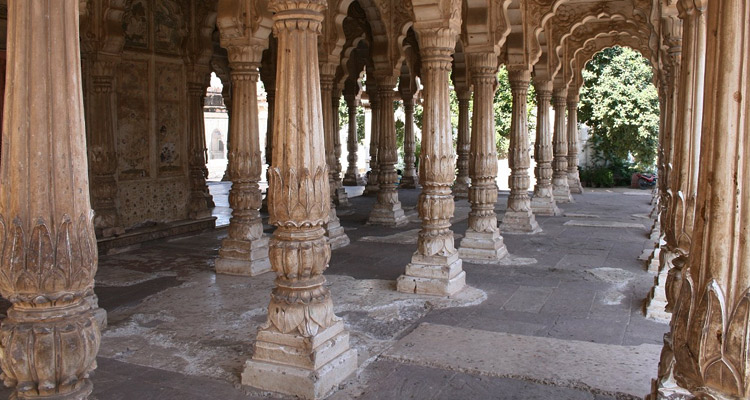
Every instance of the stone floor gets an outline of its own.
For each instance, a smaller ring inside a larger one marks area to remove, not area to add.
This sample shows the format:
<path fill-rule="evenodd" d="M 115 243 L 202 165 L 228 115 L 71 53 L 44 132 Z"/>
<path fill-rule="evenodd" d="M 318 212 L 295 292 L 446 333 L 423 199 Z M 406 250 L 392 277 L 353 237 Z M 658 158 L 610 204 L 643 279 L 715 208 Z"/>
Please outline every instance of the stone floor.
<path fill-rule="evenodd" d="M 352 208 L 338 213 L 352 244 L 333 252 L 330 268 L 326 272 L 338 314 L 351 332 L 351 345 L 359 351 L 359 370 L 330 397 L 334 399 L 585 399 L 642 398 L 649 389 L 649 378 L 655 377 L 662 336 L 668 326 L 643 318 L 642 303 L 654 279 L 638 258 L 649 239 L 650 192 L 621 189 L 596 190 L 575 196 L 576 203 L 561 205 L 564 217 L 536 217 L 544 231 L 536 235 L 503 235 L 508 249 L 514 256 L 537 259 L 534 265 L 501 266 L 464 263 L 468 287 L 450 299 L 397 293 L 394 282 L 411 258 L 419 225 L 416 213 L 417 190 L 399 190 L 399 195 L 411 223 L 398 229 L 364 225 L 375 198 L 352 197 Z M 255 332 L 264 319 L 274 274 L 250 278 L 218 276 L 211 269 L 226 228 L 211 232 L 149 243 L 131 252 L 101 257 L 96 289 L 101 306 L 108 311 L 109 325 L 104 332 L 94 379 L 96 399 L 245 399 L 281 397 L 239 385 L 239 376 L 245 360 L 252 355 Z M 466 230 L 469 204 L 457 200 L 454 230 L 458 239 Z M 503 192 L 496 208 L 501 217 L 508 198 Z M 226 197 L 226 186 L 217 185 L 211 191 Z M 226 208 L 216 212 L 228 216 Z"/>

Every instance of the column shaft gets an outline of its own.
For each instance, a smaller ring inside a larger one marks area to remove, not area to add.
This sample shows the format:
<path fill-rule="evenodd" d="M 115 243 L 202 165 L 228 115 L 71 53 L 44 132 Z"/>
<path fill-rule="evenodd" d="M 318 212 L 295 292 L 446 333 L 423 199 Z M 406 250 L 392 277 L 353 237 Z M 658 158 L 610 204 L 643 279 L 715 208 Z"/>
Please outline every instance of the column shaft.
<path fill-rule="evenodd" d="M 334 189 L 334 201 L 337 207 L 342 208 L 346 208 L 351 207 L 346 191 L 343 186 L 342 181 L 342 167 L 340 159 L 342 153 L 340 137 L 339 104 L 340 103 L 341 91 L 334 87 L 332 91 L 331 101 L 332 107 L 332 134 L 334 153 L 334 171 L 332 175 L 333 177 Z"/>
<path fill-rule="evenodd" d="M 726 0 L 719 2 L 707 2 L 707 30 L 705 92 L 698 189 L 697 211 L 693 239 L 671 325 L 671 336 L 675 358 L 674 375 L 678 384 L 696 397 L 723 399 L 750 397 L 750 368 L 746 345 L 750 339 L 750 245 L 745 234 L 750 222 L 750 193 L 746 188 L 750 175 L 750 164 L 746 160 L 750 152 L 750 111 L 747 100 L 750 96 L 750 70 L 746 67 L 750 54 L 750 4 L 743 0 Z"/>
<path fill-rule="evenodd" d="M 330 204 L 329 217 L 325 226 L 326 236 L 332 249 L 334 250 L 348 245 L 350 241 L 339 221 L 336 211 L 337 189 L 337 185 L 338 175 L 336 171 L 336 167 L 335 146 L 334 137 L 336 133 L 334 126 L 336 124 L 334 115 L 338 111 L 333 109 L 331 100 L 332 96 L 334 75 L 330 71 L 335 71 L 335 67 L 331 64 L 321 64 L 321 70 L 325 72 L 320 76 L 323 122 L 324 127 L 325 157 L 329 172 Z"/>
<path fill-rule="evenodd" d="M 370 157 L 369 161 L 370 171 L 365 189 L 364 194 L 369 196 L 377 194 L 380 187 L 378 181 L 379 171 L 378 156 L 380 136 L 380 106 L 374 79 L 368 79 L 367 86 L 367 92 L 369 100 L 371 112 L 370 147 L 369 149 Z"/>
<path fill-rule="evenodd" d="M 450 119 L 449 73 L 451 66 L 451 55 L 455 45 L 455 33 L 446 29 L 427 29 L 417 32 L 420 38 L 422 61 L 422 77 L 424 101 L 422 152 L 420 156 L 420 181 L 423 187 L 418 204 L 418 210 L 422 223 L 418 238 L 417 250 L 413 255 L 411 263 L 407 265 L 405 274 L 398 278 L 398 290 L 403 292 L 442 295 L 451 295 L 465 287 L 465 273 L 462 269 L 462 262 L 455 247 L 453 234 L 450 220 L 454 213 L 454 203 L 450 188 L 455 177 L 455 161 L 456 157 L 453 147 Z"/>
<path fill-rule="evenodd" d="M 93 293 L 94 279 L 97 268 L 97 250 L 89 194 L 79 38 L 79 0 L 28 0 L 8 2 L 8 46 L 7 81 L 2 136 L 2 163 L 0 167 L 0 232 L 4 250 L 0 263 L 0 294 L 12 303 L 0 330 L 0 363 L 5 384 L 15 389 L 12 398 L 75 400 L 87 398 L 93 388 L 88 376 L 96 367 L 95 359 L 100 343 L 100 329 L 95 319 L 93 305 L 85 298 Z"/>
<path fill-rule="evenodd" d="M 193 66 L 189 72 L 188 89 L 188 163 L 190 179 L 190 197 L 188 205 L 190 219 L 198 219 L 211 218 L 211 211 L 209 207 L 213 207 L 213 202 L 206 183 L 206 169 L 205 125 L 203 111 L 203 100 L 210 75 L 208 69 Z"/>
<path fill-rule="evenodd" d="M 323 104 L 331 105 L 330 97 L 321 99 L 317 41 L 326 4 L 324 0 L 272 0 L 269 5 L 273 14 L 273 31 L 278 40 L 277 73 L 277 95 L 279 102 L 275 111 L 273 161 L 269 175 L 269 222 L 277 227 L 271 239 L 269 253 L 273 270 L 277 275 L 268 310 L 268 321 L 258 332 L 253 358 L 247 362 L 242 377 L 242 382 L 256 387 L 306 398 L 320 398 L 356 369 L 356 351 L 349 349 L 349 335 L 340 319 L 334 315 L 331 295 L 322 274 L 328 265 L 331 253 L 322 228 L 329 216 L 331 204 L 328 167 L 325 156 Z"/>
<path fill-rule="evenodd" d="M 469 157 L 469 171 L 471 179 L 471 186 L 469 190 L 469 201 L 471 205 L 467 230 L 464 238 L 461 242 L 459 253 L 462 259 L 476 263 L 497 263 L 506 258 L 508 252 L 500 234 L 494 209 L 498 194 L 495 180 L 497 175 L 498 167 L 495 138 L 495 122 L 493 105 L 495 89 L 497 81 L 497 56 L 494 52 L 486 54 L 469 54 L 474 95 L 471 139 Z"/>
<path fill-rule="evenodd" d="M 457 92 L 459 113 L 458 118 L 457 156 L 457 176 L 453 188 L 453 193 L 456 198 L 467 198 L 470 184 L 469 169 L 470 136 L 469 103 L 472 94 L 470 90 L 464 90 Z"/>
<path fill-rule="evenodd" d="M 232 185 L 229 195 L 229 201 L 232 212 L 227 238 L 223 240 L 215 266 L 217 273 L 253 276 L 270 271 L 271 267 L 268 257 L 268 237 L 263 234 L 263 226 L 260 214 L 261 194 L 259 183 L 261 176 L 262 164 L 260 146 L 257 97 L 258 61 L 247 61 L 230 63 L 233 89 L 233 121 L 230 126 L 232 139 L 229 147 L 228 164 L 232 172 Z M 229 52 L 236 55 L 252 54 L 252 50 L 230 47 Z"/>
<path fill-rule="evenodd" d="M 561 203 L 569 203 L 573 201 L 568 184 L 568 165 L 567 167 L 568 145 L 566 119 L 566 102 L 567 90 L 563 89 L 558 89 L 553 92 L 553 96 L 552 100 L 555 113 L 555 120 L 553 142 L 554 151 L 552 184 L 553 186 L 553 192 L 556 202 Z"/>
<path fill-rule="evenodd" d="M 567 180 L 570 192 L 581 195 L 583 191 L 579 176 L 578 163 L 579 148 L 578 141 L 578 127 L 577 110 L 579 99 L 578 92 L 568 92 L 567 103 L 568 116 L 567 123 L 567 139 L 568 143 L 567 160 L 567 167 L 568 173 Z"/>
<path fill-rule="evenodd" d="M 512 92 L 512 113 L 509 152 L 509 161 L 511 172 L 509 179 L 509 184 L 511 191 L 508 201 L 508 206 L 502 221 L 502 230 L 506 232 L 531 233 L 536 233 L 541 231 L 532 211 L 528 191 L 530 182 L 528 170 L 530 165 L 528 127 L 527 120 L 527 94 L 530 81 L 530 71 L 526 69 L 510 69 L 508 74 Z"/>
<path fill-rule="evenodd" d="M 404 137 L 404 159 L 405 167 L 400 187 L 410 189 L 416 188 L 418 184 L 418 178 L 415 166 L 416 159 L 415 154 L 416 148 L 414 126 L 414 102 L 412 93 L 402 92 L 403 103 L 405 116 Z"/>
<path fill-rule="evenodd" d="M 537 99 L 537 117 L 536 138 L 534 148 L 535 167 L 534 171 L 536 179 L 533 198 L 530 204 L 535 215 L 558 215 L 561 213 L 556 204 L 552 189 L 552 164 L 553 154 L 552 137 L 549 118 L 550 102 L 552 95 L 552 86 L 550 81 L 534 81 Z"/>
<path fill-rule="evenodd" d="M 356 94 L 351 95 L 345 95 L 345 99 L 348 107 L 348 126 L 347 145 L 348 157 L 347 155 L 348 166 L 343 179 L 343 184 L 346 186 L 360 186 L 364 183 L 359 173 L 357 165 L 358 158 L 357 123 L 357 101 Z"/>
<path fill-rule="evenodd" d="M 367 222 L 371 224 L 389 226 L 399 226 L 408 223 L 398 198 L 397 185 L 398 179 L 395 169 L 395 164 L 397 160 L 396 134 L 393 107 L 395 95 L 396 78 L 388 76 L 378 78 L 378 93 L 380 108 L 379 118 L 381 131 L 378 154 L 379 170 L 378 182 L 380 187 L 377 196 L 377 200 Z"/>

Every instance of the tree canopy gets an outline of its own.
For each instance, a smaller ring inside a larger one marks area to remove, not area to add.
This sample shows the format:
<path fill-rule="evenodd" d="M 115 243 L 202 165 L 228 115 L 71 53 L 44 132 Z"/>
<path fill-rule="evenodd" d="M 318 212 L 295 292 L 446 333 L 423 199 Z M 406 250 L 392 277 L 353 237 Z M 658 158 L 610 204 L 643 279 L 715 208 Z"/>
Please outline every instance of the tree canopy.
<path fill-rule="evenodd" d="M 659 109 L 658 94 L 652 82 L 652 69 L 650 63 L 639 53 L 631 49 L 617 46 L 598 52 L 582 72 L 584 83 L 580 95 L 579 121 L 590 127 L 590 142 L 597 158 L 606 166 L 624 163 L 632 155 L 639 169 L 651 169 L 655 162 L 657 150 L 659 123 Z"/>

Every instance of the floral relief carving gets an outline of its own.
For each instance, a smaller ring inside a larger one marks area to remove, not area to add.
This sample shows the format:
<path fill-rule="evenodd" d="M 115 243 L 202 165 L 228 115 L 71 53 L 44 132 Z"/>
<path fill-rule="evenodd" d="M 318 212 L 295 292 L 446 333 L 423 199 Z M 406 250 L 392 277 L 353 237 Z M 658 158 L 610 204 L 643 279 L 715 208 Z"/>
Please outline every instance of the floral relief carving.
<path fill-rule="evenodd" d="M 329 200 L 328 165 L 322 165 L 312 171 L 305 167 L 298 169 L 291 167 L 282 171 L 279 167 L 269 168 L 269 187 L 273 189 L 269 194 L 269 210 L 271 217 L 270 223 L 287 227 L 318 226 L 322 225 L 328 221 L 329 209 Z"/>

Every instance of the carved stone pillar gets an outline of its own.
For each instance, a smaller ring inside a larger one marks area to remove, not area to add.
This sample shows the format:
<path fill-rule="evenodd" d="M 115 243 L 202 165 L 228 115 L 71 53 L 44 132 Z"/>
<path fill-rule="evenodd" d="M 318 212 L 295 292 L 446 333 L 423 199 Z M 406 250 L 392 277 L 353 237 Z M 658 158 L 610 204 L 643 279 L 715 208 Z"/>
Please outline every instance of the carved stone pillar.
<path fill-rule="evenodd" d="M 357 94 L 345 94 L 345 99 L 348 109 L 348 124 L 347 147 L 348 154 L 347 158 L 348 164 L 347 170 L 343 179 L 343 184 L 346 186 L 360 186 L 365 184 L 360 174 L 357 165 L 358 158 L 357 123 Z"/>
<path fill-rule="evenodd" d="M 114 74 L 118 60 L 99 53 L 97 60 L 93 62 L 92 74 L 92 84 L 88 106 L 88 122 L 87 127 L 88 155 L 91 183 L 91 200 L 94 213 L 94 225 L 97 232 L 101 237 L 109 237 L 124 231 L 120 225 L 116 202 L 118 187 L 115 177 L 117 170 L 117 156 L 115 146 L 115 134 L 114 117 L 116 113 L 113 90 Z"/>
<path fill-rule="evenodd" d="M 268 257 L 268 237 L 263 234 L 263 226 L 260 214 L 261 196 L 259 185 L 262 167 L 259 136 L 257 93 L 258 71 L 258 64 L 262 47 L 237 47 L 228 48 L 232 60 L 230 64 L 233 89 L 233 100 L 234 120 L 230 127 L 232 140 L 230 144 L 228 162 L 232 171 L 232 185 L 229 195 L 229 201 L 232 211 L 227 238 L 223 240 L 215 266 L 217 273 L 253 276 L 270 271 L 271 267 Z"/>
<path fill-rule="evenodd" d="M 342 208 L 347 208 L 351 207 L 346 190 L 343 187 L 341 174 L 342 170 L 342 166 L 340 162 L 340 158 L 342 153 L 340 139 L 339 104 L 340 103 L 341 91 L 334 87 L 332 93 L 331 101 L 332 103 L 332 135 L 334 151 L 334 170 L 332 175 L 333 177 L 334 189 L 334 201 L 337 207 Z"/>
<path fill-rule="evenodd" d="M 568 184 L 568 170 L 567 165 L 568 145 L 566 121 L 566 105 L 567 89 L 556 89 L 553 93 L 552 101 L 555 113 L 555 120 L 553 142 L 554 151 L 552 184 L 553 188 L 553 194 L 557 203 L 567 203 L 574 202 Z"/>
<path fill-rule="evenodd" d="M 494 209 L 498 194 L 495 181 L 497 174 L 497 158 L 495 138 L 495 124 L 493 104 L 497 78 L 497 57 L 495 53 L 483 54 L 470 54 L 469 57 L 474 94 L 472 129 L 469 162 L 471 185 L 469 192 L 469 200 L 471 204 L 471 211 L 469 215 L 469 226 L 461 243 L 459 253 L 462 259 L 476 263 L 495 263 L 506 257 L 508 253 L 497 224 L 497 218 Z"/>
<path fill-rule="evenodd" d="M 191 191 L 188 206 L 190 219 L 211 218 L 211 211 L 209 207 L 213 207 L 213 201 L 207 187 L 205 170 L 206 164 L 205 129 L 203 110 L 203 101 L 210 76 L 207 68 L 193 66 L 188 73 L 188 115 L 188 157 L 190 180 L 190 187 Z"/>
<path fill-rule="evenodd" d="M 415 154 L 416 148 L 414 126 L 414 102 L 413 95 L 409 92 L 402 92 L 403 104 L 405 116 L 404 137 L 404 157 L 405 169 L 400 184 L 400 188 L 413 189 L 417 188 L 418 180 L 417 172 L 415 166 L 416 159 Z"/>
<path fill-rule="evenodd" d="M 550 102 L 552 95 L 552 85 L 550 81 L 535 81 L 534 86 L 536 91 L 537 103 L 537 118 L 536 137 L 534 149 L 534 153 L 536 165 L 534 170 L 536 179 L 533 198 L 530 203 L 533 211 L 536 215 L 560 215 L 561 213 L 555 202 L 554 196 L 552 190 L 552 162 L 553 156 L 552 137 L 549 119 Z"/>
<path fill-rule="evenodd" d="M 337 196 L 336 183 L 337 179 L 334 144 L 334 114 L 338 111 L 332 109 L 330 100 L 332 96 L 334 74 L 330 72 L 335 71 L 335 66 L 330 64 L 322 64 L 321 69 L 323 72 L 320 77 L 325 148 L 325 158 L 328 166 L 330 195 L 331 200 L 328 221 L 324 226 L 330 246 L 334 250 L 348 245 L 350 241 L 343 228 L 336 213 L 336 200 Z"/>
<path fill-rule="evenodd" d="M 454 203 L 451 188 L 455 175 L 455 155 L 453 147 L 450 118 L 449 72 L 452 60 L 451 55 L 455 45 L 455 33 L 448 29 L 424 29 L 417 32 L 420 38 L 422 61 L 422 77 L 424 101 L 422 152 L 420 156 L 420 181 L 423 187 L 418 204 L 418 210 L 422 223 L 418 238 L 417 250 L 412 257 L 411 263 L 407 265 L 405 274 L 398 278 L 397 289 L 402 292 L 441 295 L 451 295 L 465 287 L 465 273 L 462 269 L 462 262 L 455 247 L 453 234 L 450 220 L 454 213 Z"/>
<path fill-rule="evenodd" d="M 470 90 L 462 90 L 457 93 L 459 114 L 458 119 L 457 152 L 457 176 L 453 188 L 454 197 L 459 198 L 467 198 L 469 193 L 470 178 L 469 177 L 469 162 L 470 140 L 469 113 L 469 103 L 472 94 Z"/>
<path fill-rule="evenodd" d="M 268 113 L 266 136 L 265 158 L 265 162 L 268 167 L 272 164 L 273 148 L 273 133 L 274 131 L 273 122 L 275 106 L 275 88 L 266 88 L 268 109 L 267 113 Z"/>
<path fill-rule="evenodd" d="M 0 329 L 0 363 L 5 384 L 14 389 L 13 399 L 87 399 L 93 387 L 88 375 L 97 367 L 95 359 L 100 343 L 100 329 L 95 318 L 94 304 L 86 299 L 93 292 L 97 261 L 97 249 L 89 192 L 78 26 L 79 0 L 28 0 L 8 2 L 8 82 L 14 83 L 6 87 L 2 156 L 0 168 L 0 232 L 4 250 L 0 263 L 0 294 L 12 303 Z"/>
<path fill-rule="evenodd" d="M 400 226 L 408 223 L 400 203 L 396 186 L 398 182 L 398 178 L 395 169 L 397 158 L 396 136 L 394 114 L 392 110 L 396 94 L 394 90 L 396 83 L 396 77 L 387 76 L 378 78 L 378 102 L 380 106 L 379 116 L 380 120 L 380 137 L 378 154 L 379 168 L 378 180 L 380 188 L 377 195 L 377 200 L 368 219 L 368 224 L 391 226 Z"/>
<path fill-rule="evenodd" d="M 567 180 L 570 192 L 577 194 L 582 194 L 583 190 L 580 180 L 578 166 L 578 156 L 579 152 L 578 141 L 578 129 L 577 110 L 579 99 L 578 90 L 568 92 L 567 101 L 567 108 L 568 112 L 567 129 L 568 150 L 567 155 L 567 165 L 568 173 Z"/>
<path fill-rule="evenodd" d="M 508 201 L 508 205 L 502 221 L 502 228 L 503 232 L 522 233 L 535 233 L 542 232 L 532 212 L 528 191 L 530 182 L 528 171 L 530 164 L 527 116 L 527 94 L 530 81 L 530 71 L 526 69 L 510 69 L 508 73 L 512 94 L 512 113 L 509 152 L 509 163 L 511 170 L 511 174 L 509 178 L 509 184 L 511 191 Z"/>
<path fill-rule="evenodd" d="M 268 322 L 259 329 L 252 359 L 247 361 L 241 382 L 265 390 L 280 392 L 305 398 L 319 398 L 335 387 L 357 368 L 356 351 L 349 348 L 349 335 L 342 322 L 333 312 L 332 298 L 322 273 L 327 268 L 331 253 L 322 228 L 330 214 L 330 193 L 322 110 L 324 103 L 330 105 L 330 97 L 321 102 L 317 42 L 326 5 L 325 0 L 271 0 L 269 7 L 273 13 L 273 30 L 278 40 L 277 95 L 280 100 L 276 109 L 273 164 L 270 168 L 269 205 L 270 223 L 277 227 L 271 239 L 269 253 L 273 270 L 277 275 L 268 310 Z"/>
<path fill-rule="evenodd" d="M 707 28 L 705 92 L 698 186 L 694 233 L 672 319 L 670 332 L 664 342 L 671 341 L 674 358 L 673 375 L 677 385 L 685 390 L 682 398 L 740 399 L 750 397 L 748 352 L 747 344 L 750 339 L 749 297 L 750 293 L 750 243 L 747 239 L 747 227 L 750 223 L 750 194 L 746 188 L 750 172 L 750 164 L 746 161 L 750 151 L 750 124 L 747 99 L 750 95 L 750 70 L 746 67 L 750 53 L 750 4 L 743 0 L 727 0 L 719 2 L 707 2 Z M 660 368 L 660 379 L 666 378 L 662 373 L 665 360 L 670 358 L 665 345 Z M 658 393 L 657 398 L 673 395 L 673 391 Z"/>
<path fill-rule="evenodd" d="M 231 102 L 232 104 L 231 87 L 231 82 L 226 82 L 228 83 L 224 83 L 222 91 L 222 98 L 227 111 L 228 122 L 227 139 L 226 141 L 227 151 L 231 148 L 231 135 L 232 113 Z M 231 167 L 227 161 L 227 166 L 224 174 L 221 180 L 224 181 L 231 181 Z"/>
<path fill-rule="evenodd" d="M 376 86 L 374 79 L 368 79 L 367 86 L 367 92 L 370 105 L 371 113 L 370 146 L 369 150 L 370 156 L 369 162 L 370 172 L 365 189 L 364 194 L 370 196 L 377 194 L 380 188 L 378 181 L 379 171 L 378 155 L 380 136 L 380 106 Z"/>

